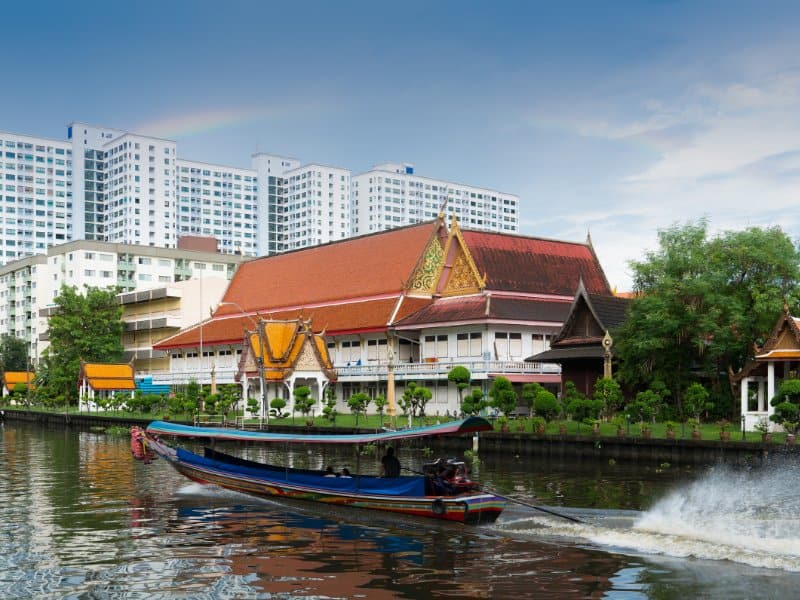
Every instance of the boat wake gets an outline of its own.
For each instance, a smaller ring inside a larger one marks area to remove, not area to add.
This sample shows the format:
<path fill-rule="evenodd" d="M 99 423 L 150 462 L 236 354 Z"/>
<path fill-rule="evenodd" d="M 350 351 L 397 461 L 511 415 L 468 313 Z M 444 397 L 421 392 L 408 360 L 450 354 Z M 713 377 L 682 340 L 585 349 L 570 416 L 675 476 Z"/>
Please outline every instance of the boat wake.
<path fill-rule="evenodd" d="M 726 468 L 716 468 L 705 477 L 687 486 L 672 492 L 642 514 L 628 511 L 595 511 L 569 514 L 580 517 L 585 523 L 577 524 L 550 516 L 523 516 L 517 513 L 500 525 L 501 532 L 587 543 L 623 553 L 630 553 L 731 561 L 761 568 L 779 569 L 796 572 L 800 571 L 800 497 L 796 490 L 799 472 L 796 468 L 785 465 L 776 470 L 739 472 Z"/>

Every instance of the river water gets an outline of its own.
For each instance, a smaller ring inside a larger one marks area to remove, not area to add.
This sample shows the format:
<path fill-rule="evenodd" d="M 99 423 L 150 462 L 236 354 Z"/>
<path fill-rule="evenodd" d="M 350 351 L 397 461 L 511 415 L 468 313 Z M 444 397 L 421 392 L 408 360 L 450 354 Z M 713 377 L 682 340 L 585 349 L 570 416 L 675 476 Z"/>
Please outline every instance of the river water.
<path fill-rule="evenodd" d="M 720 466 L 686 469 L 665 465 L 584 462 L 560 463 L 511 457 L 502 460 L 487 456 L 474 471 L 481 481 L 501 492 L 583 520 L 581 525 L 516 504 L 510 505 L 495 525 L 473 527 L 302 503 L 262 500 L 188 482 L 161 460 L 148 465 L 132 461 L 128 437 L 7 422 L 0 425 L 0 598 L 622 598 L 800 598 L 800 472 L 790 464 L 734 470 Z M 249 458 L 286 460 L 298 466 L 321 468 L 327 464 L 353 467 L 357 460 L 351 448 L 320 451 L 301 448 L 287 454 L 272 447 L 236 447 Z M 405 467 L 420 468 L 426 450 L 420 445 L 398 449 Z M 358 458 L 365 473 L 377 467 L 375 456 Z"/>

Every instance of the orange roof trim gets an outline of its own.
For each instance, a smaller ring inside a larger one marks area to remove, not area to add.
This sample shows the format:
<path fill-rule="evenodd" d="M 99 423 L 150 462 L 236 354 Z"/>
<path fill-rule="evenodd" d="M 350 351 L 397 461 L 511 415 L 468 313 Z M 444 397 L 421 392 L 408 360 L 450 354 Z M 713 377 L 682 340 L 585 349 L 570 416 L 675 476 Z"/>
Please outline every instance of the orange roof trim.
<path fill-rule="evenodd" d="M 33 372 L 27 372 L 23 371 L 19 372 L 11 371 L 6 371 L 3 375 L 3 384 L 9 392 L 13 391 L 15 386 L 20 384 L 25 385 L 27 382 L 29 389 L 35 389 L 35 385 L 33 384 L 34 374 Z"/>
<path fill-rule="evenodd" d="M 134 373 L 132 364 L 124 364 L 82 363 L 80 378 L 81 384 L 85 383 L 94 390 L 131 390 L 135 389 Z"/>

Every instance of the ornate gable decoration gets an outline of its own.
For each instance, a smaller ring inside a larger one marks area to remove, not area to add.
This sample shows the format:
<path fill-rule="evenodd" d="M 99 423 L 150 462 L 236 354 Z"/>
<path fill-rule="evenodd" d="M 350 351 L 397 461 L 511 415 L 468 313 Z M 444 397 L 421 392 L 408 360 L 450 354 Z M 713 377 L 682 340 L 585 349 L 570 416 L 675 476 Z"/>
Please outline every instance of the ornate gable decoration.
<path fill-rule="evenodd" d="M 410 280 L 406 287 L 409 292 L 414 292 L 427 294 L 431 294 L 435 293 L 444 256 L 444 250 L 441 242 L 438 236 L 434 234 L 429 241 L 423 254 L 417 264 Z"/>
<path fill-rule="evenodd" d="M 314 335 L 310 321 L 297 320 L 286 321 L 262 321 L 259 325 L 260 332 L 249 332 L 247 337 L 248 343 L 248 354 L 252 354 L 254 360 L 262 370 L 266 381 L 281 381 L 287 379 L 295 370 L 312 371 L 322 371 L 329 380 L 336 380 L 336 375 L 329 358 L 323 335 Z"/>
<path fill-rule="evenodd" d="M 761 349 L 756 349 L 756 359 L 765 358 L 777 357 L 782 353 L 787 353 L 794 355 L 800 352 L 800 321 L 790 315 L 787 306 L 773 329 L 772 333 Z"/>
<path fill-rule="evenodd" d="M 476 293 L 485 288 L 485 277 L 481 277 L 466 245 L 455 217 L 452 218 L 449 233 L 444 224 L 444 215 L 441 214 L 423 254 L 418 262 L 406 288 L 411 293 L 419 293 L 429 295 L 455 296 Z"/>

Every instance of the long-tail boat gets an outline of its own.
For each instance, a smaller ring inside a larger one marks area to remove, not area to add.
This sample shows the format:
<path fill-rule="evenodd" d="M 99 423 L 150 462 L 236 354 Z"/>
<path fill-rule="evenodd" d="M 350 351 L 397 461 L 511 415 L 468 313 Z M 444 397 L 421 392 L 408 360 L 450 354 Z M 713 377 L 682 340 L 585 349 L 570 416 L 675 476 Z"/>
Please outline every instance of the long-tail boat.
<path fill-rule="evenodd" d="M 470 417 L 463 420 L 424 427 L 367 434 L 331 435 L 277 433 L 210 427 L 197 427 L 161 421 L 150 423 L 146 430 L 132 428 L 132 451 L 134 458 L 147 461 L 159 455 L 184 476 L 199 483 L 210 484 L 253 495 L 298 499 L 474 524 L 494 522 L 505 507 L 506 498 L 482 490 L 468 478 L 467 470 L 462 462 L 452 461 L 432 463 L 422 472 L 410 476 L 384 477 L 355 473 L 350 477 L 332 477 L 321 471 L 293 468 L 245 460 L 210 448 L 205 448 L 203 457 L 180 447 L 174 448 L 163 441 L 163 436 L 256 442 L 302 444 L 354 444 L 359 445 L 390 442 L 422 437 L 471 434 L 493 428 L 489 422 L 479 417 Z"/>

